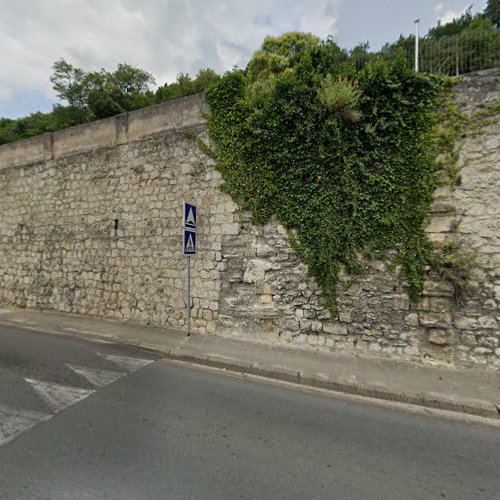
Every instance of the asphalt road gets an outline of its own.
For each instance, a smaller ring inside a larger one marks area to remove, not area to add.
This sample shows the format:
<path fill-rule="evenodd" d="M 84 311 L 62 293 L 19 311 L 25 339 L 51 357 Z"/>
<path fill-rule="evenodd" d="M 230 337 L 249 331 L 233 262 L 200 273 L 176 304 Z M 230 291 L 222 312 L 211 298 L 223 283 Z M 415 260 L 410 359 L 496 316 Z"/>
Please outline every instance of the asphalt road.
<path fill-rule="evenodd" d="M 44 334 L 0 325 L 0 499 L 235 499 L 239 498 L 282 499 L 500 499 L 500 430 L 496 427 L 420 415 L 293 390 L 168 363 L 154 354 L 132 348 L 75 337 Z"/>

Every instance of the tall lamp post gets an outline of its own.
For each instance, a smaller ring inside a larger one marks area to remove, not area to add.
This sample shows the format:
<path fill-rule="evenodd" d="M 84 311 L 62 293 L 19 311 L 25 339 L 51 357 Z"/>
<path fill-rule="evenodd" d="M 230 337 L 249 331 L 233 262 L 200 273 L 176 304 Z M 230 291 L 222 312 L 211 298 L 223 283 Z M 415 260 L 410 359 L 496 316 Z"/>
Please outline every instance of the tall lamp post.
<path fill-rule="evenodd" d="M 420 20 L 416 18 L 415 23 L 415 71 L 418 72 L 419 70 L 419 24 Z"/>

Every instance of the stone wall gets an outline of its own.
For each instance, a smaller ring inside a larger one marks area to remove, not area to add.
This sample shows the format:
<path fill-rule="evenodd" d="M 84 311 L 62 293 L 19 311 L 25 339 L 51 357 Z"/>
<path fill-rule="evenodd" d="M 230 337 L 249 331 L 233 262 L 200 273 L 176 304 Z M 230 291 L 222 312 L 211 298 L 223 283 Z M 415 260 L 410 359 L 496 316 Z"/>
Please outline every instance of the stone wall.
<path fill-rule="evenodd" d="M 185 287 L 186 263 L 181 254 L 182 200 L 193 201 L 200 204 L 199 253 L 194 262 L 192 276 L 195 327 L 204 332 L 214 332 L 219 302 L 222 234 L 236 231 L 237 225 L 233 223 L 234 204 L 216 188 L 221 180 L 207 158 L 185 132 L 195 133 L 206 140 L 206 125 L 202 114 L 208 110 L 200 95 L 170 103 L 0 147 L 0 301 L 8 304 L 116 319 L 183 327 L 185 320 Z"/>
<path fill-rule="evenodd" d="M 314 281 L 307 277 L 307 270 L 291 249 L 283 228 L 273 220 L 262 228 L 253 227 L 246 219 L 239 234 L 223 240 L 223 247 L 227 252 L 222 288 L 218 332 L 227 335 L 259 337 L 268 341 L 278 339 L 296 344 L 355 352 L 369 352 L 396 357 L 442 364 L 477 365 L 500 369 L 500 117 L 498 113 L 487 120 L 474 120 L 469 130 L 465 130 L 459 145 L 458 175 L 452 187 L 446 179 L 443 186 L 437 189 L 428 228 L 430 239 L 437 243 L 454 243 L 475 261 L 469 286 L 471 290 L 463 305 L 457 304 L 454 288 L 438 276 L 428 273 L 422 298 L 417 304 L 410 302 L 406 285 L 384 263 L 368 260 L 364 262 L 365 272 L 360 278 L 342 277 L 338 290 L 339 313 L 337 318 L 331 318 Z M 456 87 L 456 98 L 460 107 L 470 116 L 479 110 L 500 101 L 500 70 L 490 70 L 465 77 Z"/>
<path fill-rule="evenodd" d="M 248 213 L 241 213 L 228 197 L 217 189 L 222 179 L 186 131 L 206 140 L 205 103 L 199 95 L 0 147 L 0 303 L 177 327 L 185 327 L 185 260 L 181 254 L 182 200 L 196 202 L 199 207 L 199 251 L 192 269 L 194 331 L 325 349 L 338 349 L 440 363 L 500 367 L 500 272 L 499 207 L 500 191 L 500 116 L 481 124 L 462 139 L 457 185 L 438 188 L 429 227 L 431 239 L 441 242 L 452 241 L 477 257 L 470 286 L 474 292 L 462 307 L 456 304 L 451 286 L 429 273 L 422 299 L 417 305 L 409 301 L 406 285 L 380 261 L 364 261 L 366 273 L 355 280 L 343 275 L 339 288 L 339 315 L 334 319 L 325 307 L 318 287 L 291 248 L 282 225 L 273 220 L 261 228 L 251 225 Z M 469 114 L 500 99 L 500 70 L 468 76 L 457 87 L 457 100 Z"/>

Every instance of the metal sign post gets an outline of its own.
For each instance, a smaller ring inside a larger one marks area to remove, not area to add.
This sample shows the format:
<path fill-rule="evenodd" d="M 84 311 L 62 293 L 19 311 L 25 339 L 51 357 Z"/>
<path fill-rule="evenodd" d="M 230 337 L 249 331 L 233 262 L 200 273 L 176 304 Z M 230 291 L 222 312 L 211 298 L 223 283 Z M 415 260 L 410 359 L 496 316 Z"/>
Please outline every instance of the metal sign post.
<path fill-rule="evenodd" d="M 183 224 L 184 228 L 183 233 L 183 255 L 187 257 L 187 336 L 189 337 L 191 333 L 191 306 L 190 273 L 190 257 L 196 255 L 197 233 L 196 234 L 197 220 L 197 208 L 195 205 L 184 202 L 183 209 Z"/>
<path fill-rule="evenodd" d="M 191 313 L 190 292 L 190 257 L 188 254 L 187 259 L 187 336 L 189 337 L 191 333 L 190 329 L 191 317 Z"/>

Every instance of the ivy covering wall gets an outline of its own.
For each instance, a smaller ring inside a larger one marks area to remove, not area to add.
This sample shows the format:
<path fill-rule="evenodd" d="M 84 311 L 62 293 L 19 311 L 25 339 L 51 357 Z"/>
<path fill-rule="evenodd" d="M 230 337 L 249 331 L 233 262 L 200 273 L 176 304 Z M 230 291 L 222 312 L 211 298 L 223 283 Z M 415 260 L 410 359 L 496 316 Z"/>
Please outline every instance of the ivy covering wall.
<path fill-rule="evenodd" d="M 289 232 L 290 242 L 322 288 L 329 305 L 335 309 L 335 292 L 340 268 L 355 273 L 360 271 L 359 256 L 367 254 L 382 258 L 390 250 L 396 250 L 398 263 L 414 298 L 421 292 L 424 266 L 428 263 L 431 249 L 424 228 L 441 166 L 437 158 L 435 128 L 437 120 L 435 112 L 446 84 L 440 77 L 411 71 L 404 60 L 372 60 L 361 68 L 331 40 L 320 42 L 312 35 L 290 33 L 278 38 L 268 37 L 247 68 L 230 72 L 206 92 L 212 112 L 209 122 L 209 132 L 214 145 L 212 153 L 224 180 L 223 188 L 242 208 L 252 211 L 254 223 L 265 224 L 274 215 Z"/>

